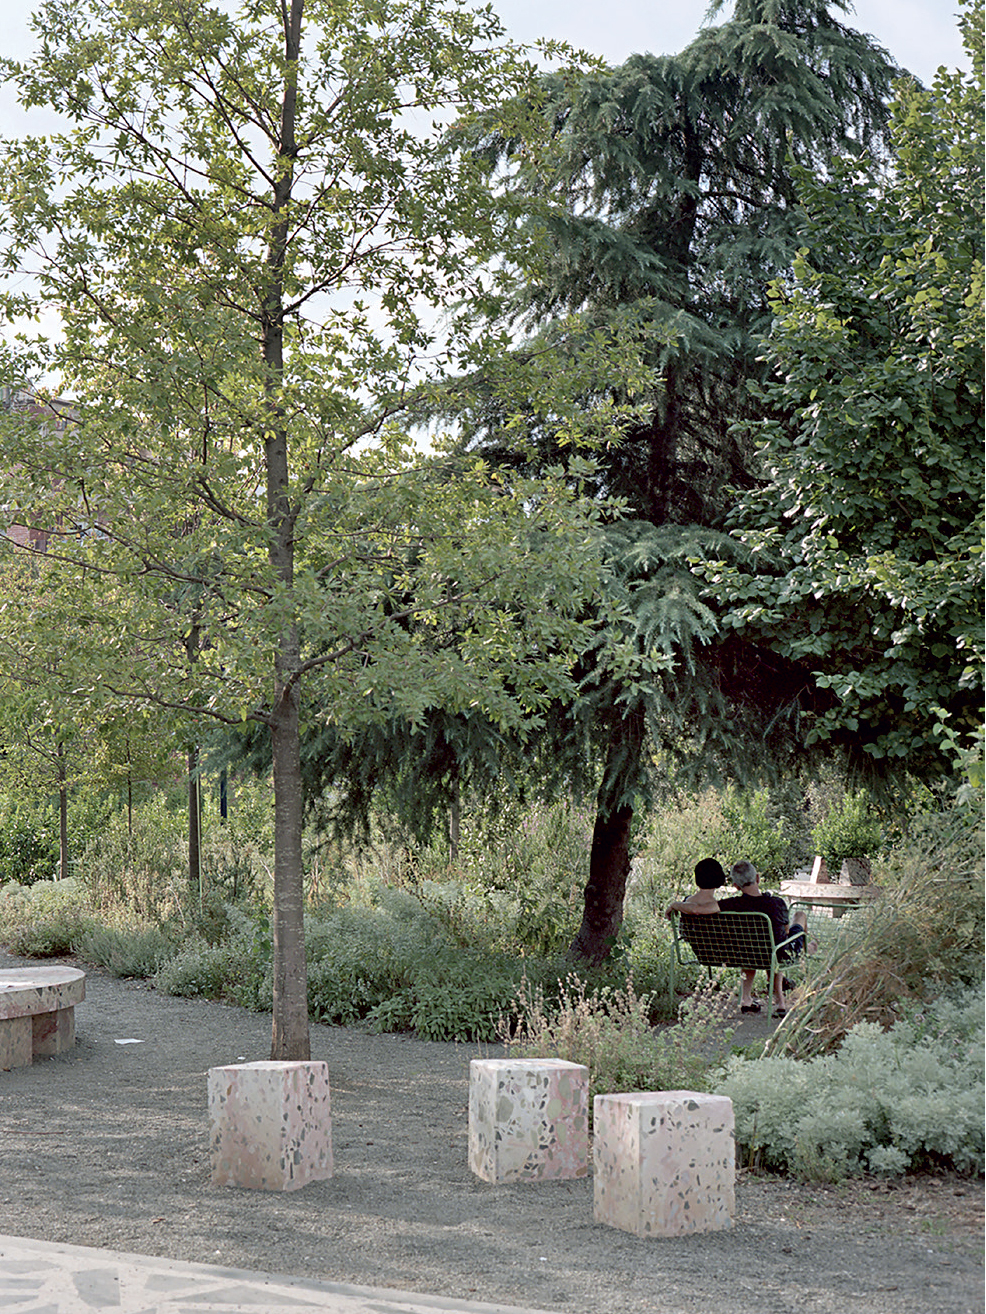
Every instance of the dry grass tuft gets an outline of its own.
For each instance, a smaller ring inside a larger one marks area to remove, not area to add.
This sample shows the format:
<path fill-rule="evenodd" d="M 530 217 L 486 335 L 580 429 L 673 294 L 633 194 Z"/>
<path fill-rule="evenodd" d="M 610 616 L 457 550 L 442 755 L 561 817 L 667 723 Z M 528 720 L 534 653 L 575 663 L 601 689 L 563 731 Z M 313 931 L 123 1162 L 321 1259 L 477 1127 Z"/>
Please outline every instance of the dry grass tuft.
<path fill-rule="evenodd" d="M 840 920 L 833 935 L 822 943 L 793 1010 L 768 1043 L 765 1053 L 805 1058 L 836 1049 L 852 1026 L 864 1021 L 890 1028 L 910 1002 L 926 999 L 953 982 L 972 983 L 982 979 L 984 943 L 983 837 L 979 817 L 959 808 L 928 818 L 919 833 L 880 871 L 877 882 L 886 888 L 886 896 Z"/>

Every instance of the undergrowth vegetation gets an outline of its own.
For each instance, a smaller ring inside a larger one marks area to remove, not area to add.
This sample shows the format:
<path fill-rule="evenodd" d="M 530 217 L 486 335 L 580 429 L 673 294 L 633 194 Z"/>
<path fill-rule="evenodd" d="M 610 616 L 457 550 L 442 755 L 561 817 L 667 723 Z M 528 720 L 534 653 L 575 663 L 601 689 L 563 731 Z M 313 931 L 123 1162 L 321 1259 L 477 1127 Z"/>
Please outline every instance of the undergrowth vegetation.
<path fill-rule="evenodd" d="M 981 809 L 976 801 L 939 802 L 924 792 L 883 822 L 884 849 L 874 856 L 873 878 L 882 893 L 870 905 L 836 921 L 813 914 L 812 933 L 820 944 L 788 1015 L 764 1048 L 730 1053 L 737 973 L 708 980 L 678 970 L 679 997 L 670 1000 L 668 901 L 691 891 L 697 859 L 750 857 L 772 884 L 810 862 L 811 829 L 843 795 L 831 780 L 806 792 L 716 791 L 671 800 L 639 836 L 620 938 L 605 968 L 589 971 L 565 956 L 580 917 L 591 835 L 591 814 L 573 805 L 503 808 L 489 824 L 466 820 L 454 859 L 445 843 L 419 850 L 393 840 L 349 851 L 309 834 L 306 930 L 309 1012 L 314 1021 L 487 1045 L 518 1056 L 561 1057 L 588 1066 L 591 1094 L 633 1089 L 718 1090 L 734 1100 L 740 1159 L 750 1167 L 827 1181 L 858 1172 L 893 1173 L 936 1167 L 982 1172 L 983 879 Z M 77 833 L 72 879 L 54 881 L 53 812 L 0 800 L 17 839 L 0 885 L 0 944 L 29 958 L 72 955 L 119 976 L 146 978 L 165 993 L 221 999 L 258 1011 L 271 1010 L 271 808 L 265 784 L 240 783 L 228 818 L 204 816 L 201 882 L 188 883 L 185 799 L 160 790 L 130 810 L 90 801 Z"/>

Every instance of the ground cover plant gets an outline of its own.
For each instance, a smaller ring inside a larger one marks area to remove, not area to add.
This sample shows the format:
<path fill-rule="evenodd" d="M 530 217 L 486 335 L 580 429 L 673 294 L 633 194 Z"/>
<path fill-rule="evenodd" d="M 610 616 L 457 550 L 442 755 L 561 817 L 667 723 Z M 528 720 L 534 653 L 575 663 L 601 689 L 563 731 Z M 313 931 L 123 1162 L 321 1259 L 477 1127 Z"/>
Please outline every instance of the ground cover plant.
<path fill-rule="evenodd" d="M 946 993 L 901 1015 L 888 1030 L 874 1022 L 855 1022 L 836 1050 L 799 1061 L 792 1057 L 732 1058 L 716 1090 L 733 1100 L 737 1140 L 742 1160 L 752 1167 L 788 1173 L 804 1180 L 835 1181 L 864 1173 L 895 1174 L 927 1168 L 982 1174 L 984 1167 L 983 1103 L 984 1041 L 982 989 L 977 986 Z"/>
<path fill-rule="evenodd" d="M 589 1070 L 590 1115 L 594 1096 L 617 1091 L 679 1089 L 707 1091 L 715 1068 L 715 1056 L 732 1033 L 723 1031 L 723 1020 L 729 1008 L 729 995 L 713 977 L 681 1003 L 677 1025 L 654 1029 L 650 996 L 638 994 L 631 977 L 623 987 L 591 987 L 578 975 L 570 972 L 553 1000 L 546 998 L 544 990 L 525 979 L 510 1016 L 501 1017 L 497 1035 L 509 1053 L 517 1058 L 552 1057 L 583 1065 Z"/>

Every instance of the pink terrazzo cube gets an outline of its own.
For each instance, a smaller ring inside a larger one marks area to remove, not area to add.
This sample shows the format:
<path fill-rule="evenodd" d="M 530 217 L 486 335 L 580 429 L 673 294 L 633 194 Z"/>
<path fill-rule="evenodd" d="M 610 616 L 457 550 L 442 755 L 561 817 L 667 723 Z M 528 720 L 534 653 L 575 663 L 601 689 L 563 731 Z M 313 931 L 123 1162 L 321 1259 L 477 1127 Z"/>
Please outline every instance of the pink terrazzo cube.
<path fill-rule="evenodd" d="M 735 1159 L 733 1107 L 729 1098 L 679 1090 L 596 1096 L 594 1103 L 594 1220 L 644 1237 L 667 1236 L 722 1230 L 731 1226 L 734 1211 Z"/>
<path fill-rule="evenodd" d="M 481 1179 L 496 1183 L 532 1180 L 555 1180 L 585 1177 L 588 1171 L 588 1068 L 557 1059 L 530 1060 L 490 1059 L 470 1062 L 468 1168 Z"/>
<path fill-rule="evenodd" d="M 210 1123 L 210 1154 L 213 1184 L 285 1191 L 296 1190 L 311 1181 L 331 1178 L 333 1168 L 328 1064 L 321 1062 L 284 1062 L 264 1061 L 209 1069 L 208 1078 L 208 1103 Z"/>

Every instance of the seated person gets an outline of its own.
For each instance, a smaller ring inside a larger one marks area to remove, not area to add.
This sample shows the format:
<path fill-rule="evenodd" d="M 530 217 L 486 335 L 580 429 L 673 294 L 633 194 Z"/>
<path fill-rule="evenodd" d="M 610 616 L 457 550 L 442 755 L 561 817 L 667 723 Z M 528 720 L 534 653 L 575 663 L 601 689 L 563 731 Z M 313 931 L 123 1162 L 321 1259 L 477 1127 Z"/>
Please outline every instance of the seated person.
<path fill-rule="evenodd" d="M 709 914 L 719 912 L 719 905 L 711 891 L 724 885 L 726 878 L 722 866 L 714 859 L 708 858 L 699 861 L 694 869 L 697 891 L 684 900 L 672 902 L 666 910 L 666 916 L 670 917 L 672 913 Z"/>
<path fill-rule="evenodd" d="M 771 921 L 775 945 L 786 939 L 794 930 L 798 939 L 778 952 L 778 961 L 787 960 L 799 954 L 805 947 L 806 912 L 800 910 L 789 921 L 789 911 L 784 899 L 760 889 L 758 872 L 753 864 L 745 859 L 733 865 L 730 871 L 730 881 L 740 891 L 739 895 L 721 902 L 718 909 L 722 912 L 758 912 L 767 914 Z M 753 998 L 751 991 L 756 969 L 743 969 L 741 993 L 741 1013 L 759 1013 L 762 1007 Z M 774 1017 L 783 1017 L 786 1012 L 783 973 L 777 972 L 773 980 Z M 815 946 L 807 945 L 807 952 L 811 953 Z"/>

